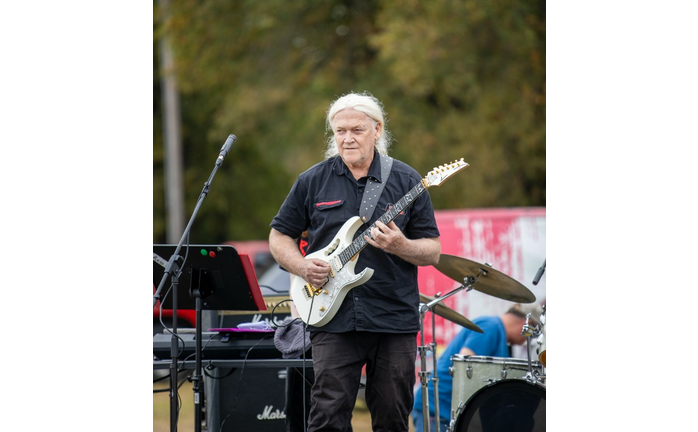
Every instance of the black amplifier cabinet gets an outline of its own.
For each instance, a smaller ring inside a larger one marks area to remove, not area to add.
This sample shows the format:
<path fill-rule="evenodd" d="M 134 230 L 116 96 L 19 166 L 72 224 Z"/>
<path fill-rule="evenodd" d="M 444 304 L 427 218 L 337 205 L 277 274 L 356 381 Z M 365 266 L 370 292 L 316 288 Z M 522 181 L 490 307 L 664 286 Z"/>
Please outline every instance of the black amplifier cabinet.
<path fill-rule="evenodd" d="M 206 421 L 204 430 L 210 432 L 286 432 L 286 409 L 287 375 L 289 371 L 295 379 L 294 393 L 301 392 L 295 399 L 302 400 L 303 364 L 289 368 L 271 364 L 266 366 L 265 360 L 281 359 L 281 354 L 274 345 L 272 333 L 240 333 L 222 334 L 205 331 L 202 335 L 202 365 L 204 377 L 204 402 Z M 190 363 L 195 360 L 195 352 L 196 342 L 194 333 L 189 333 L 190 329 L 179 329 L 185 332 L 178 335 L 179 361 L 186 360 Z M 153 351 L 155 359 L 170 360 L 171 334 L 156 334 L 153 340 Z M 309 359 L 306 368 L 306 409 L 310 405 L 309 390 L 313 380 L 312 360 Z M 220 366 L 221 360 L 242 360 L 247 359 L 237 367 Z M 255 360 L 262 362 L 262 366 L 252 364 Z M 302 406 L 298 408 L 302 413 Z"/>
<path fill-rule="evenodd" d="M 239 432 L 245 431 L 256 432 L 286 432 L 286 414 L 285 409 L 286 389 L 286 368 L 215 368 L 206 371 L 205 382 L 205 402 L 207 418 L 207 427 L 208 431 Z"/>
<path fill-rule="evenodd" d="M 305 408 L 306 423 L 310 407 L 310 389 L 314 381 L 312 360 L 308 360 L 304 373 L 303 363 L 297 367 L 282 368 L 276 367 L 232 368 L 218 367 L 207 370 L 204 379 L 207 428 L 212 432 L 287 432 L 287 418 L 294 426 L 292 430 L 303 430 L 303 413 Z M 291 393 L 290 405 L 286 407 L 286 394 Z M 303 392 L 305 392 L 305 407 L 303 403 Z"/>

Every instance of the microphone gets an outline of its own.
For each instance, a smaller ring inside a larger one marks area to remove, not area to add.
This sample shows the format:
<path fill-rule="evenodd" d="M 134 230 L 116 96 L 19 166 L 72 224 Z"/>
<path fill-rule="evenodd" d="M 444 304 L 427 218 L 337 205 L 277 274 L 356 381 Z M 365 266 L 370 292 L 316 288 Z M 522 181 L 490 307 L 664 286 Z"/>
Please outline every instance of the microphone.
<path fill-rule="evenodd" d="M 222 162 L 231 148 L 237 137 L 233 134 L 231 134 L 226 141 L 222 147 L 219 154 L 218 161 Z"/>
<path fill-rule="evenodd" d="M 545 270 L 547 260 L 544 260 L 544 262 L 542 266 L 538 271 L 534 278 L 533 283 L 533 285 L 537 285 L 541 278 Z"/>

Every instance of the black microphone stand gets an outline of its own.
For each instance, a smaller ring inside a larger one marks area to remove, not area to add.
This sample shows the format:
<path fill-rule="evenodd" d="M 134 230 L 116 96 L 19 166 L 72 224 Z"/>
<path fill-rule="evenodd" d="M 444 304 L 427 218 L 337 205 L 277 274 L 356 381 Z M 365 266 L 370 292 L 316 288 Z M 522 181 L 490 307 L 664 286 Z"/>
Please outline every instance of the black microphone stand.
<path fill-rule="evenodd" d="M 236 136 L 231 134 L 224 144 L 210 176 L 204 187 L 190 219 L 180 240 L 164 271 L 163 277 L 153 297 L 153 308 L 160 298 L 161 292 L 168 278 L 172 279 L 173 309 L 173 325 L 171 331 L 170 396 L 170 431 L 177 432 L 178 410 L 178 398 L 177 365 L 178 361 L 177 324 L 177 300 L 178 278 L 180 268 L 177 262 L 180 258 L 179 254 L 185 239 L 189 234 L 195 218 L 210 188 L 213 178 L 235 140 Z M 200 388 L 200 361 L 197 355 L 197 362 L 195 376 L 191 379 L 194 381 L 195 403 L 195 425 L 197 431 L 201 429 Z M 197 311 L 197 328 L 200 324 L 200 313 Z M 197 306 L 200 305 L 200 296 L 197 295 Z M 199 337 L 197 344 L 201 343 Z"/>

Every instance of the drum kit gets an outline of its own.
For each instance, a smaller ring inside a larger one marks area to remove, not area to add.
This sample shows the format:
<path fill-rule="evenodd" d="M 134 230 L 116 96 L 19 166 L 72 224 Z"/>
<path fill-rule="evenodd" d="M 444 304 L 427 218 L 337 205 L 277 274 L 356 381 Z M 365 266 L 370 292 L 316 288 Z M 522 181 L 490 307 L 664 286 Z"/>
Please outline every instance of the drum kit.
<path fill-rule="evenodd" d="M 458 354 L 452 356 L 449 374 L 453 376 L 453 384 L 450 419 L 447 432 L 504 431 L 521 431 L 534 432 L 545 431 L 546 350 L 545 335 L 545 304 L 539 317 L 533 317 L 541 323 L 534 326 L 529 325 L 530 312 L 522 328 L 522 336 L 526 336 L 528 359 L 522 359 L 481 356 L 470 356 Z M 482 329 L 462 315 L 440 303 L 445 299 L 461 291 L 474 290 L 502 299 L 520 303 L 534 303 L 535 295 L 523 285 L 505 274 L 494 269 L 490 263 L 482 264 L 455 256 L 442 254 L 435 268 L 462 285 L 446 294 L 433 297 L 420 294 L 420 324 L 421 344 L 418 348 L 422 365 L 419 374 L 422 390 L 422 412 L 425 413 L 423 431 L 430 432 L 428 385 L 428 381 L 433 381 L 434 403 L 434 418 L 440 419 L 436 350 L 436 343 L 424 344 L 424 319 L 427 311 L 432 311 L 432 335 L 435 325 L 435 314 L 474 331 L 483 333 Z M 538 342 L 538 361 L 531 360 L 531 340 Z M 429 351 L 433 353 L 433 372 L 427 372 L 426 358 Z M 440 432 L 440 421 L 435 421 L 435 431 Z M 538 283 L 538 274 L 534 283 Z"/>

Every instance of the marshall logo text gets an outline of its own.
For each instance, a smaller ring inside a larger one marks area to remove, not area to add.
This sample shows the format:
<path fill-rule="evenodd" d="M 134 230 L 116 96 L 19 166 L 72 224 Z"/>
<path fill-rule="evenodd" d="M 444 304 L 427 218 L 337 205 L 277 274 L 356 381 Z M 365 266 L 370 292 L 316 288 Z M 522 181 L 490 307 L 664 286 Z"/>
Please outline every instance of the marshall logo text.
<path fill-rule="evenodd" d="M 258 420 L 271 420 L 284 419 L 286 418 L 286 414 L 278 409 L 272 412 L 274 406 L 270 405 L 266 405 L 264 410 L 262 414 L 258 414 L 257 417 Z"/>

